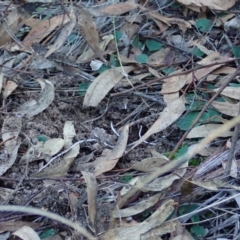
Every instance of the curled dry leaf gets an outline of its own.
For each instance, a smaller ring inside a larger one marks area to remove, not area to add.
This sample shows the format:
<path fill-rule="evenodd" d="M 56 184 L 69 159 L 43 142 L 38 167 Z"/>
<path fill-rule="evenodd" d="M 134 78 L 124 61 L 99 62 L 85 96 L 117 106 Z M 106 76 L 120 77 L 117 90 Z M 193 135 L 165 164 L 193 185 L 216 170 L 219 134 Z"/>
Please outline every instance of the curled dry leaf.
<path fill-rule="evenodd" d="M 120 135 L 116 144 L 112 150 L 108 150 L 105 156 L 102 156 L 96 159 L 94 162 L 90 163 L 86 163 L 81 165 L 81 170 L 84 171 L 93 172 L 94 175 L 97 176 L 114 168 L 117 163 L 119 159 L 123 155 L 126 148 L 128 139 L 129 125 L 125 125 L 127 126 L 124 126 L 120 133 Z"/>
<path fill-rule="evenodd" d="M 85 107 L 93 106 L 93 107 L 97 106 L 100 102 L 113 87 L 125 76 L 123 75 L 128 73 L 134 69 L 134 67 L 119 67 L 115 68 L 112 68 L 105 71 L 97 77 L 89 87 L 85 95 L 83 105 Z"/>
<path fill-rule="evenodd" d="M 88 203 L 88 212 L 90 225 L 92 229 L 96 232 L 96 223 L 97 205 L 97 182 L 95 177 L 92 173 L 88 172 L 82 171 L 83 176 L 86 182 L 87 187 Z"/>
<path fill-rule="evenodd" d="M 53 17 L 49 19 L 39 20 L 38 24 L 35 23 L 35 25 L 27 35 L 24 39 L 23 44 L 26 46 L 31 47 L 33 43 L 38 43 L 48 35 L 57 27 L 61 25 L 63 25 L 70 21 L 69 16 L 68 18 L 67 14 L 63 14 L 65 15 L 60 15 Z"/>
<path fill-rule="evenodd" d="M 40 240 L 39 236 L 38 235 L 32 228 L 28 226 L 23 226 L 25 227 L 22 227 L 12 234 L 13 235 L 18 237 L 23 240 Z"/>
<path fill-rule="evenodd" d="M 140 144 L 153 134 L 154 134 L 163 130 L 169 126 L 179 118 L 185 110 L 185 98 L 186 97 L 182 96 L 181 97 L 170 103 L 167 106 L 160 115 L 160 116 L 145 134 L 137 141 L 135 143 L 131 149 L 131 150 Z"/>
<path fill-rule="evenodd" d="M 147 219 L 143 222 L 129 227 L 125 227 L 112 229 L 108 231 L 101 235 L 99 239 L 102 240 L 107 240 L 111 239 L 118 240 L 128 240 L 130 239 L 139 240 L 142 234 L 144 234 L 153 229 L 159 226 L 164 223 L 174 209 L 174 202 L 173 200 L 169 200 L 165 202 L 164 202 L 161 207 L 160 207 Z"/>
<path fill-rule="evenodd" d="M 52 83 L 50 81 L 41 79 L 37 79 L 37 80 L 41 86 L 42 90 L 39 95 L 38 99 L 36 100 L 30 100 L 20 106 L 17 110 L 18 114 L 27 116 L 28 117 L 32 117 L 40 113 L 44 110 L 51 104 L 54 99 L 54 87 Z"/>
<path fill-rule="evenodd" d="M 176 222 L 174 221 L 169 221 L 165 222 L 161 225 L 151 230 L 144 234 L 142 234 L 140 239 L 143 240 L 156 239 L 156 237 L 161 236 L 168 233 L 173 233 L 171 232 L 175 231 L 176 227 Z"/>
<path fill-rule="evenodd" d="M 212 1 L 204 0 L 176 0 L 179 2 L 185 5 L 191 5 L 201 7 L 207 7 L 214 10 L 226 10 L 232 7 L 236 2 L 236 0 L 227 0 L 229 1 L 223 0 L 210 0 Z"/>
<path fill-rule="evenodd" d="M 130 207 L 123 209 L 118 210 L 113 212 L 113 217 L 116 218 L 123 217 L 127 217 L 135 215 L 140 213 L 155 205 L 163 196 L 163 193 L 159 193 L 155 195 L 150 197 L 145 200 L 141 201 Z"/>

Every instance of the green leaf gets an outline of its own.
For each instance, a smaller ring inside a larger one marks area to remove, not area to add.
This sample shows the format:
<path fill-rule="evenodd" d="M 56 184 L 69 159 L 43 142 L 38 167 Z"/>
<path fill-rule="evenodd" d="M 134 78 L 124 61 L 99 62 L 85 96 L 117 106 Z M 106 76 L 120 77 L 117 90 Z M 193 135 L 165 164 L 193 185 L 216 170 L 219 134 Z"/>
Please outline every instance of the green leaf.
<path fill-rule="evenodd" d="M 188 130 L 197 117 L 199 113 L 199 111 L 192 111 L 194 112 L 190 112 L 185 115 L 178 120 L 177 125 L 180 129 L 185 131 Z M 206 112 L 204 112 L 199 121 L 195 126 L 199 126 L 201 122 L 202 123 L 205 122 L 207 122 L 205 121 L 209 119 L 209 114 Z"/>
<path fill-rule="evenodd" d="M 130 174 L 124 174 L 121 176 L 121 180 L 126 183 L 127 183 L 134 177 Z"/>
<path fill-rule="evenodd" d="M 132 47 L 138 47 L 139 39 L 138 35 L 137 35 L 135 36 L 134 36 L 131 43 Z"/>
<path fill-rule="evenodd" d="M 139 54 L 141 55 L 136 56 L 136 61 L 140 63 L 147 63 L 148 59 L 148 55 L 144 54 Z"/>
<path fill-rule="evenodd" d="M 188 146 L 186 145 L 184 145 L 180 148 L 179 149 L 174 155 L 174 158 L 177 158 L 185 154 L 188 150 Z"/>
<path fill-rule="evenodd" d="M 233 45 L 232 45 L 231 49 L 232 47 L 232 51 L 234 55 L 236 58 L 240 58 L 240 47 Z"/>
<path fill-rule="evenodd" d="M 70 34 L 70 36 L 68 38 L 68 42 L 71 43 L 77 42 L 76 41 L 78 37 L 78 35 L 73 33 L 74 34 Z"/>
<path fill-rule="evenodd" d="M 190 229 L 191 233 L 197 236 L 197 237 L 201 237 L 201 238 L 205 236 L 207 232 L 203 227 L 196 225 L 192 226 Z"/>
<path fill-rule="evenodd" d="M 175 72 L 175 68 L 171 67 L 166 67 L 161 70 L 164 74 L 168 75 Z"/>
<path fill-rule="evenodd" d="M 210 109 L 210 107 L 207 111 L 209 115 L 209 120 L 212 122 L 222 122 L 220 118 L 221 118 L 222 114 L 218 111 L 215 109 Z"/>
<path fill-rule="evenodd" d="M 103 64 L 98 71 L 99 75 L 100 74 L 108 69 L 110 69 L 110 67 L 104 64 Z"/>
<path fill-rule="evenodd" d="M 207 32 L 211 30 L 212 26 L 212 22 L 208 19 L 205 18 L 201 18 L 196 21 L 196 26 L 200 32 Z"/>
<path fill-rule="evenodd" d="M 122 38 L 123 34 L 121 31 L 115 31 L 114 37 L 117 43 L 121 38 Z"/>
<path fill-rule="evenodd" d="M 149 51 L 157 51 L 161 49 L 163 45 L 163 44 L 157 41 L 149 39 L 147 39 L 145 43 Z"/>
<path fill-rule="evenodd" d="M 236 88 L 240 87 L 240 84 L 234 83 L 230 83 L 229 86 L 234 87 L 238 87 Z"/>
<path fill-rule="evenodd" d="M 39 135 L 37 138 L 38 141 L 41 142 L 46 142 L 48 139 L 48 137 L 44 135 Z"/>
<path fill-rule="evenodd" d="M 39 236 L 41 240 L 42 239 L 46 238 L 56 235 L 57 232 L 58 231 L 52 228 L 51 229 L 47 229 L 45 230 L 41 233 L 40 234 Z"/>
<path fill-rule="evenodd" d="M 182 215 L 190 213 L 197 209 L 200 206 L 197 204 L 190 204 L 186 205 L 183 205 L 179 207 L 179 211 L 178 211 L 180 216 L 182 216 Z M 199 222 L 200 219 L 199 214 L 196 214 L 191 217 L 191 221 L 194 223 L 195 222 Z"/>
<path fill-rule="evenodd" d="M 194 55 L 200 58 L 204 56 L 206 54 L 197 47 L 193 47 L 195 48 L 192 48 L 190 52 Z"/>
<path fill-rule="evenodd" d="M 110 56 L 110 63 L 113 65 L 111 66 L 118 67 L 120 66 L 120 63 L 118 59 L 112 54 Z"/>
<path fill-rule="evenodd" d="M 90 86 L 91 82 L 83 82 L 85 83 L 81 83 L 78 87 L 78 93 L 80 96 L 84 96 L 85 95 L 88 88 Z"/>

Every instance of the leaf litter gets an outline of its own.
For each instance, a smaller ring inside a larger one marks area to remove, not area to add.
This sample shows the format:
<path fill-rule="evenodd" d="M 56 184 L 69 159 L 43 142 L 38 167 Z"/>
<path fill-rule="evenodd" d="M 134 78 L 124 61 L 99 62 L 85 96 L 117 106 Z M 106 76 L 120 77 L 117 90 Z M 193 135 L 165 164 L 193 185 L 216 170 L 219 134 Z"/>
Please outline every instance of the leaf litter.
<path fill-rule="evenodd" d="M 0 28 L 1 35 L 0 72 L 2 99 L 2 137 L 0 157 L 1 204 L 6 206 L 5 214 L 1 216 L 1 222 L 7 223 L 9 219 L 21 223 L 17 229 L 5 228 L 10 234 L 17 235 L 22 239 L 34 238 L 39 240 L 43 235 L 51 239 L 62 236 L 80 238 L 91 234 L 97 239 L 200 239 L 218 234 L 227 239 L 230 235 L 226 233 L 223 226 L 217 227 L 217 220 L 204 222 L 208 213 L 194 210 L 187 213 L 194 216 L 188 220 L 186 227 L 177 206 L 191 205 L 191 200 L 203 205 L 208 202 L 210 192 L 212 196 L 219 194 L 224 198 L 231 191 L 238 191 L 239 141 L 233 154 L 224 144 L 231 136 L 234 143 L 234 135 L 229 126 L 220 131 L 224 124 L 239 114 L 239 78 L 238 74 L 231 80 L 232 74 L 239 73 L 238 62 L 239 53 L 236 22 L 239 3 L 235 1 L 180 0 L 173 3 L 169 1 L 136 2 L 131 0 L 115 3 L 109 2 L 88 4 L 84 1 L 80 4 L 51 2 L 8 4 L 0 2 L 0 11 L 6 18 Z M 83 227 L 84 231 L 76 232 L 69 225 L 67 231 L 56 222 L 40 221 L 35 227 L 31 222 L 36 216 L 32 215 L 29 221 L 21 217 L 17 217 L 7 210 L 8 205 L 23 206 L 27 204 L 37 208 L 42 208 L 74 220 Z M 215 140 L 200 150 L 198 143 L 204 137 L 207 142 L 212 133 L 216 133 Z M 220 215 L 227 206 L 227 202 L 214 211 L 213 217 Z M 232 197 L 231 207 L 238 211 L 237 194 Z M 173 161 L 170 153 L 180 140 L 182 146 L 175 152 Z M 226 177 L 228 156 L 232 156 L 232 164 Z M 231 12 L 224 17 L 220 13 L 232 8 Z M 202 113 L 204 106 L 212 98 L 210 106 Z M 187 129 L 189 133 L 185 139 L 179 140 Z M 180 189 L 189 184 L 193 185 L 184 192 Z M 191 124 L 199 117 L 199 122 L 191 129 Z M 216 207 L 220 203 L 216 197 L 214 203 Z M 207 157 L 193 156 L 196 152 Z M 227 81 L 227 87 L 221 89 Z"/>

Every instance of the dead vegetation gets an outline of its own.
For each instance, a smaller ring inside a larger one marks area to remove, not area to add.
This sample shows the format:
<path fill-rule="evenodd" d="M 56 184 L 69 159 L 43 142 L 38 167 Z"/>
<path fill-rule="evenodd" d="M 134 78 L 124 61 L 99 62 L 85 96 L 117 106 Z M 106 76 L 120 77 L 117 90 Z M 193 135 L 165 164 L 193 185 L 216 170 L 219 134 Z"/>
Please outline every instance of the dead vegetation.
<path fill-rule="evenodd" d="M 138 1 L 123 1 L 76 2 L 68 1 L 41 1 L 33 3 L 26 1 L 0 1 L 1 22 L 0 55 L 1 119 L 0 180 L 0 239 L 17 236 L 21 239 L 99 239 L 104 240 L 141 239 L 240 239 L 239 226 L 239 178 L 238 171 L 240 150 L 239 133 L 239 100 L 240 96 L 239 63 L 240 52 L 239 43 L 239 2 L 218 0 Z"/>

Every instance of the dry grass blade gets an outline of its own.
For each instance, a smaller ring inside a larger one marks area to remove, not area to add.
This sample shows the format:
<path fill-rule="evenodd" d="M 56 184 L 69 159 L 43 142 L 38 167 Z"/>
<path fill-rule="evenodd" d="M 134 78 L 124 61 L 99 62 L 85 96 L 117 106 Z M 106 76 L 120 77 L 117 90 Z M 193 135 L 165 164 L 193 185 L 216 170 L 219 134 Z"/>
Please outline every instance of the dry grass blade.
<path fill-rule="evenodd" d="M 97 182 L 95 176 L 91 173 L 82 171 L 83 176 L 86 182 L 87 187 L 88 203 L 88 213 L 89 217 L 90 225 L 93 231 L 96 232 L 96 223 L 97 205 Z"/>

